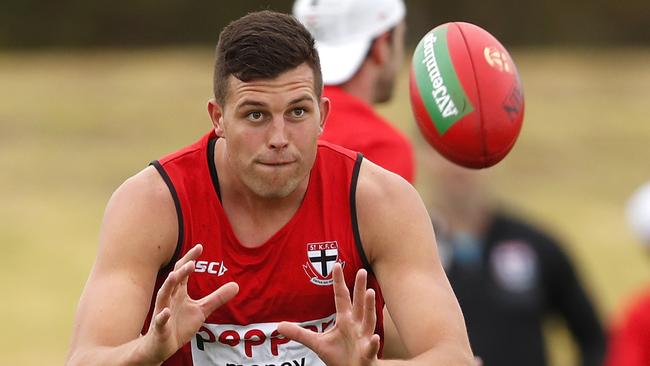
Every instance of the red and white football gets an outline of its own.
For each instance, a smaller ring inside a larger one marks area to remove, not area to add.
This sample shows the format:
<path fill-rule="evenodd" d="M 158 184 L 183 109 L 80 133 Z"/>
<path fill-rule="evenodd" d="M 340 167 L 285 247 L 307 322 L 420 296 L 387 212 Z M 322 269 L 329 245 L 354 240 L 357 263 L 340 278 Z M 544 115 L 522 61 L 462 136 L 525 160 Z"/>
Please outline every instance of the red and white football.
<path fill-rule="evenodd" d="M 507 51 L 495 37 L 477 25 L 461 22 L 453 22 L 437 26 L 423 37 L 415 49 L 411 65 L 409 85 L 411 106 L 420 130 L 428 142 L 443 156 L 461 166 L 478 169 L 492 166 L 502 160 L 512 148 L 520 132 L 524 115 L 524 101 L 522 85 L 515 64 Z"/>

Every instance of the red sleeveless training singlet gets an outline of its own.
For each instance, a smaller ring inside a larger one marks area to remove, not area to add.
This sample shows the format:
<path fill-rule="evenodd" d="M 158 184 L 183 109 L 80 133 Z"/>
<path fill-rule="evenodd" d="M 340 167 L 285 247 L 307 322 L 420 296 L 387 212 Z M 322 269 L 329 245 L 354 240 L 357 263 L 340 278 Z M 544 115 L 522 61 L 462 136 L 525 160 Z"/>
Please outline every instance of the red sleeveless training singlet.
<path fill-rule="evenodd" d="M 334 326 L 336 313 L 332 285 L 331 271 L 335 262 L 342 263 L 348 288 L 352 289 L 356 272 L 361 268 L 370 269 L 361 246 L 357 225 L 355 203 L 356 183 L 362 158 L 361 154 L 324 142 L 319 142 L 316 160 L 310 174 L 308 187 L 301 205 L 289 222 L 258 248 L 245 248 L 237 239 L 221 204 L 218 177 L 213 158 L 216 138 L 213 131 L 194 144 L 152 163 L 161 175 L 172 193 L 179 219 L 179 242 L 171 263 L 159 273 L 153 298 L 175 262 L 195 245 L 201 243 L 205 249 L 197 260 L 195 273 L 189 275 L 188 294 L 195 299 L 203 297 L 229 281 L 236 281 L 241 289 L 235 298 L 210 315 L 192 340 L 162 365 L 281 366 L 325 365 L 311 350 L 299 343 L 281 337 L 276 330 L 280 321 L 296 321 L 312 331 L 323 332 Z M 382 312 L 383 300 L 375 279 L 369 270 L 368 284 L 377 292 L 377 332 L 383 339 Z"/>

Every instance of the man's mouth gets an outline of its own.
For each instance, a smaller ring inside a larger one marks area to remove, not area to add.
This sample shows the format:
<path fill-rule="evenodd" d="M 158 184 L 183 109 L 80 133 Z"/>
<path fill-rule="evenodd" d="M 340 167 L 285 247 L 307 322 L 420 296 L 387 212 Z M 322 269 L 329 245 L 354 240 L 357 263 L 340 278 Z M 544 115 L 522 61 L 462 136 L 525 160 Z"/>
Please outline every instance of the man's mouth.
<path fill-rule="evenodd" d="M 269 166 L 284 166 L 289 165 L 295 163 L 295 160 L 283 160 L 279 161 L 258 161 L 259 164 Z"/>

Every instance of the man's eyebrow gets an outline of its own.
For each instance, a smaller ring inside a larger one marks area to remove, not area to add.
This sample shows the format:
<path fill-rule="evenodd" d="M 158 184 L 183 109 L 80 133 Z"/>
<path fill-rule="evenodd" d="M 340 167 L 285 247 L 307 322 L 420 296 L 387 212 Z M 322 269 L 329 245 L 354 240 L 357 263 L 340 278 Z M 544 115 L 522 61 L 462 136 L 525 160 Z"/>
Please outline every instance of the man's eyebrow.
<path fill-rule="evenodd" d="M 311 96 L 305 95 L 303 95 L 292 100 L 287 104 L 290 105 L 291 105 L 299 103 L 307 100 L 308 101 L 312 101 L 312 100 Z"/>
<path fill-rule="evenodd" d="M 249 106 L 260 107 L 265 107 L 266 105 L 265 103 L 258 101 L 249 99 L 245 99 L 236 105 L 236 109 L 238 109 Z"/>

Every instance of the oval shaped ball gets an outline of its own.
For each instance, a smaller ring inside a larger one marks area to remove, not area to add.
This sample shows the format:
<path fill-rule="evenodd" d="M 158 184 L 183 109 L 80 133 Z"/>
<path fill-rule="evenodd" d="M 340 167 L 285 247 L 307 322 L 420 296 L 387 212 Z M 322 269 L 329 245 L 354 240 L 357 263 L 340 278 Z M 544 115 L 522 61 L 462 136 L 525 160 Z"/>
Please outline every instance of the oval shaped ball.
<path fill-rule="evenodd" d="M 512 148 L 519 134 L 524 116 L 524 101 L 522 85 L 515 64 L 507 51 L 496 38 L 483 29 L 470 23 L 452 22 L 435 27 L 422 38 L 415 50 L 411 65 L 409 85 L 411 107 L 420 130 L 427 141 L 443 156 L 461 166 L 478 169 L 492 166 L 502 160 Z"/>

